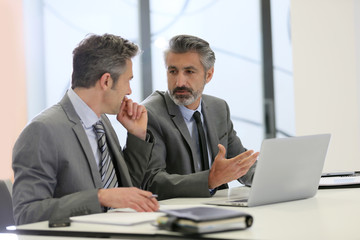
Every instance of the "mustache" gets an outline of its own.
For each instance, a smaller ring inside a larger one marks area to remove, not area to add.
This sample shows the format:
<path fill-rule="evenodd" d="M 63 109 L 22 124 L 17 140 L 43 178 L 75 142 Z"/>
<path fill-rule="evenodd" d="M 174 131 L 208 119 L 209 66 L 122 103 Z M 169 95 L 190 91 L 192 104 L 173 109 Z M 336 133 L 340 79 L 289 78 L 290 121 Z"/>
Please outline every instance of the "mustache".
<path fill-rule="evenodd" d="M 194 91 L 190 88 L 183 86 L 185 87 L 178 87 L 174 88 L 172 92 L 173 94 L 178 91 L 189 91 L 191 93 Z"/>

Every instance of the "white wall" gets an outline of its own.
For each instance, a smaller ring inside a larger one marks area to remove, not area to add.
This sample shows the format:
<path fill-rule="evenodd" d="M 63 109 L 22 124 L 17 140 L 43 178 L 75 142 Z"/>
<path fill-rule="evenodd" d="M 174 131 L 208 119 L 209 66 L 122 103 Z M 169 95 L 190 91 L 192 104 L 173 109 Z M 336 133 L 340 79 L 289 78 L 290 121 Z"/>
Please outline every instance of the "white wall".
<path fill-rule="evenodd" d="M 360 61 L 360 0 L 291 0 L 291 19 L 293 50 L 293 63 L 295 98 L 295 113 L 296 135 L 302 135 L 320 133 L 331 133 L 332 137 L 328 154 L 325 164 L 324 171 L 352 170 L 360 170 L 360 121 L 359 117 L 360 101 L 359 75 Z"/>

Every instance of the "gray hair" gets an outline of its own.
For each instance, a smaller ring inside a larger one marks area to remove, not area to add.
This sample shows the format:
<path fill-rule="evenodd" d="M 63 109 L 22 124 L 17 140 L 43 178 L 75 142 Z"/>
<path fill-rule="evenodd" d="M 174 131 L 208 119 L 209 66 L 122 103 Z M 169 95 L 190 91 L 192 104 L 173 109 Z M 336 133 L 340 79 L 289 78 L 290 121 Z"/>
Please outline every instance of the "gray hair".
<path fill-rule="evenodd" d="M 169 52 L 178 53 L 194 52 L 198 53 L 200 57 L 200 61 L 202 64 L 204 68 L 205 72 L 214 66 L 215 60 L 215 54 L 211 48 L 208 42 L 200 38 L 194 36 L 188 35 L 177 35 L 172 38 L 169 42 L 169 46 L 167 50 L 165 50 L 164 55 L 165 63 Z"/>
<path fill-rule="evenodd" d="M 72 88 L 80 87 L 89 88 L 95 85 L 104 73 L 109 73 L 115 84 L 121 74 L 125 71 L 126 65 L 126 60 L 129 60 L 139 53 L 139 47 L 130 41 L 118 36 L 110 34 L 98 35 L 91 34 L 81 41 L 77 47 L 73 51 L 73 63 L 72 84 Z"/>

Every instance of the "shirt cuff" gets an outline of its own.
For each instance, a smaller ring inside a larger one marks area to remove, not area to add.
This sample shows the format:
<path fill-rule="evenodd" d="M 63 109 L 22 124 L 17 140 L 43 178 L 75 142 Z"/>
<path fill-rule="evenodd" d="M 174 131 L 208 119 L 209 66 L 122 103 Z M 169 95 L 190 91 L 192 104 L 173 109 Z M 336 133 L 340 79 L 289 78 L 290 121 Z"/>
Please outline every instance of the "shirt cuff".
<path fill-rule="evenodd" d="M 214 189 L 209 189 L 210 195 L 212 196 L 216 193 L 217 189 L 216 188 Z"/>
<path fill-rule="evenodd" d="M 145 140 L 146 142 L 150 142 L 151 137 L 149 133 L 147 133 L 146 136 Z"/>

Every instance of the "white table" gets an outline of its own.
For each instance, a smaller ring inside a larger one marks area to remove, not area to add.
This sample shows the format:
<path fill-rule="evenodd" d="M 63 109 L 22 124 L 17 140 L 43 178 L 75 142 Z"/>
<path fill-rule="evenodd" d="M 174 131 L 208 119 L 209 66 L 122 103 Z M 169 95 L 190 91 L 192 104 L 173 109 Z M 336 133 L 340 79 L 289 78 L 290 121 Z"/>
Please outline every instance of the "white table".
<path fill-rule="evenodd" d="M 347 189 L 333 189 L 319 190 L 315 197 L 308 199 L 282 203 L 260 206 L 251 208 L 227 207 L 236 210 L 248 212 L 254 217 L 254 222 L 251 228 L 243 231 L 234 231 L 208 234 L 201 236 L 209 239 L 213 238 L 226 239 L 360 239 L 360 188 L 349 188 Z M 119 238 L 125 238 L 131 236 L 141 239 L 154 237 L 167 239 L 171 236 L 179 236 L 174 233 L 159 230 L 150 224 L 141 224 L 129 227 L 97 224 L 72 223 L 70 227 L 64 228 L 49 229 L 46 222 L 41 222 L 37 223 L 24 225 L 17 227 L 19 234 L 27 233 L 36 234 L 40 232 L 53 235 L 61 234 L 69 235 L 73 234 L 80 236 L 85 233 L 89 236 L 102 236 L 97 234 L 102 234 Z M 201 204 L 210 200 L 224 199 L 235 194 L 245 194 L 246 188 L 241 187 L 220 191 L 212 198 L 178 198 L 161 201 L 160 205 L 172 205 L 191 206 Z"/>

